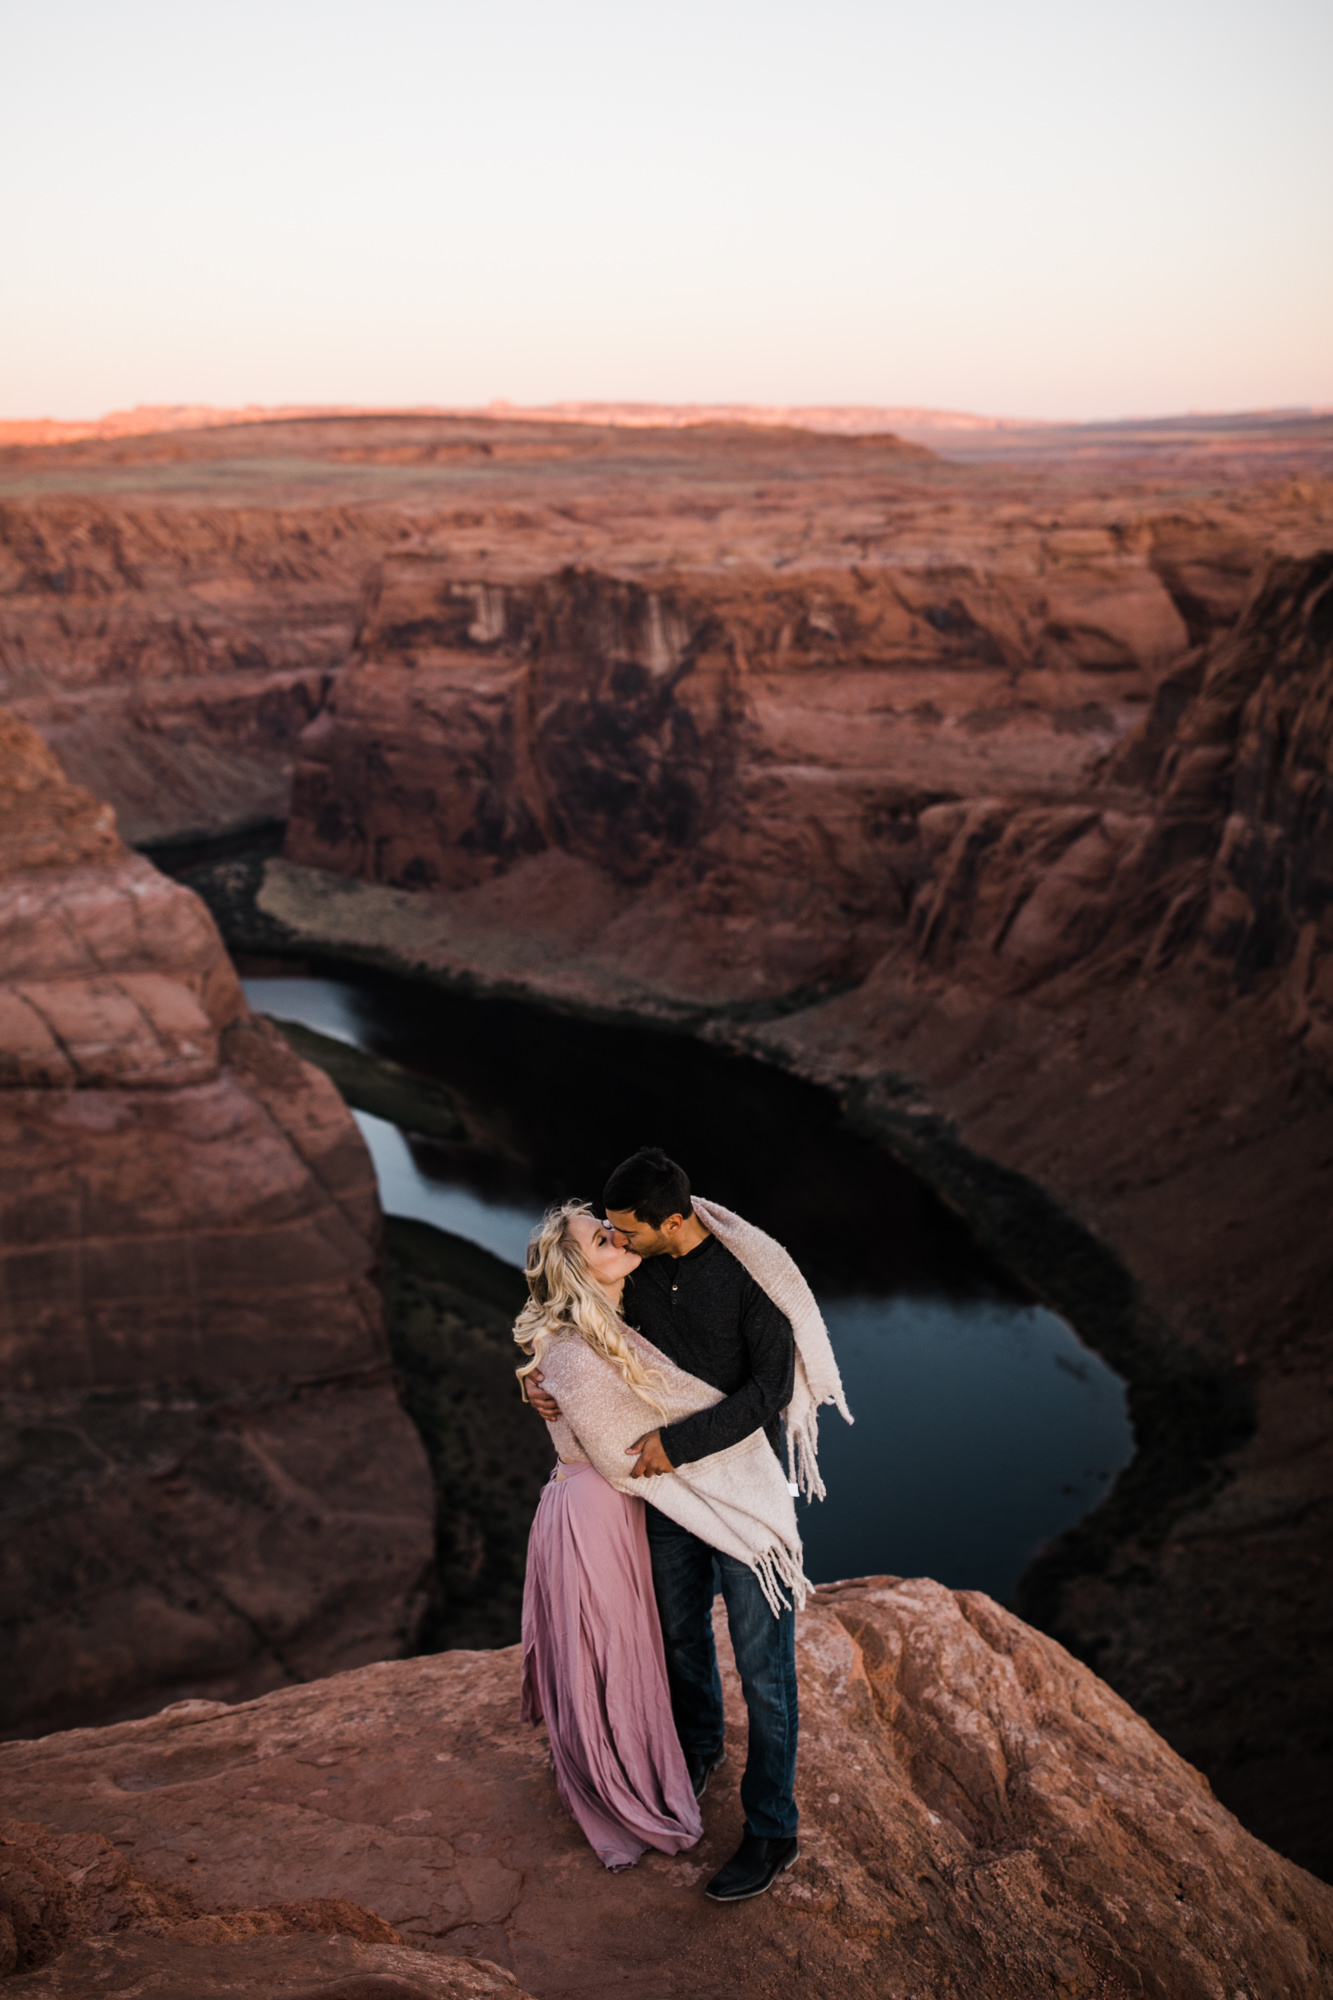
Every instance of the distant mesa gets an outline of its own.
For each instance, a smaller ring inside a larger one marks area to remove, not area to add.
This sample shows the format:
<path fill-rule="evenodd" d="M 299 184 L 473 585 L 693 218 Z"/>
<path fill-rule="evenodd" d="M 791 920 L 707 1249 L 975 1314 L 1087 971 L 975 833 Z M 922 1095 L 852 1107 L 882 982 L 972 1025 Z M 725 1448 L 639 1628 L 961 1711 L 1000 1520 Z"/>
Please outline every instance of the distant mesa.
<path fill-rule="evenodd" d="M 96 439 L 114 439 L 255 423 L 386 416 L 487 417 L 502 421 L 542 420 L 546 422 L 668 429 L 720 423 L 803 429 L 847 435 L 869 434 L 901 428 L 904 423 L 929 430 L 991 430 L 1019 421 L 963 413 L 860 405 L 782 406 L 563 401 L 541 406 L 521 406 L 499 398 L 481 410 L 459 406 L 280 405 L 228 408 L 191 404 L 141 405 L 88 420 L 0 420 L 0 445 L 38 446 Z"/>
<path fill-rule="evenodd" d="M 259 405 L 225 408 L 202 404 L 141 405 L 85 421 L 48 418 L 0 420 L 0 450 L 278 424 L 405 419 L 667 430 L 744 426 L 846 437 L 893 437 L 951 458 L 1039 460 L 1091 454 L 1196 451 L 1273 450 L 1326 445 L 1333 452 L 1333 409 L 1320 407 L 1228 412 L 1199 412 L 1087 422 L 1006 416 L 916 406 L 852 404 L 780 405 L 773 404 L 574 400 L 526 406 L 497 398 L 485 406 Z"/>

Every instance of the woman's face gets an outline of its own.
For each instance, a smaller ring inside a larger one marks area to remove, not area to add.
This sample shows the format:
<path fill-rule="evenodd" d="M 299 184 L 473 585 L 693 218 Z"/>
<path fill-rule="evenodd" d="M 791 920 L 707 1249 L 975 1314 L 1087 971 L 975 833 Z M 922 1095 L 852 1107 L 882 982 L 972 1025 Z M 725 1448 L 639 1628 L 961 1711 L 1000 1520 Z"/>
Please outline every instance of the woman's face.
<path fill-rule="evenodd" d="M 610 1293 L 617 1292 L 626 1276 L 640 1264 L 641 1258 L 631 1251 L 617 1247 L 613 1232 L 600 1220 L 584 1214 L 571 1217 L 569 1225 L 570 1233 L 579 1244 L 592 1273 L 600 1287 Z"/>

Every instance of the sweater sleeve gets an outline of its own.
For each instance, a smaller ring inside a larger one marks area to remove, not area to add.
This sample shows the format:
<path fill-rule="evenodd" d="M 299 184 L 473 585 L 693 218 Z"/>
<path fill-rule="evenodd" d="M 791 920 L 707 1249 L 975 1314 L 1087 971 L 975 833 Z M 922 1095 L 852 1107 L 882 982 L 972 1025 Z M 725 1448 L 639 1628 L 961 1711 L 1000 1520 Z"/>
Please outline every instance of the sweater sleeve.
<path fill-rule="evenodd" d="M 586 1349 L 581 1342 L 554 1342 L 543 1358 L 544 1384 L 550 1389 L 590 1463 L 610 1483 L 634 1494 L 639 1489 L 628 1480 L 633 1460 L 625 1448 L 660 1425 L 656 1410 L 625 1384 L 606 1363 Z"/>
<path fill-rule="evenodd" d="M 750 1375 L 740 1388 L 720 1402 L 661 1429 L 662 1447 L 673 1466 L 688 1464 L 728 1448 L 755 1431 L 766 1428 L 790 1401 L 794 1383 L 795 1345 L 790 1322 L 755 1281 L 748 1278 L 744 1291 L 740 1327 L 750 1362 Z"/>

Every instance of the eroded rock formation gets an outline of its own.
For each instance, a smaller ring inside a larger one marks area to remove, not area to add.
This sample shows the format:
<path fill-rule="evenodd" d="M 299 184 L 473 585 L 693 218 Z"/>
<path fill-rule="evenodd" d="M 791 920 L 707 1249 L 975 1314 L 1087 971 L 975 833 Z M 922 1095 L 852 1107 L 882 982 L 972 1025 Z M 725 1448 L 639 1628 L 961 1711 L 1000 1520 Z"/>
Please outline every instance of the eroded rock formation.
<path fill-rule="evenodd" d="M 755 1033 L 774 1055 L 836 1082 L 868 1127 L 929 1176 L 1129 1374 L 1140 1456 L 1106 1506 L 1030 1571 L 1021 1605 L 1079 1649 L 1213 1779 L 1223 1797 L 1278 1843 L 1329 1873 L 1326 1661 L 1333 1510 L 1333 1434 L 1327 1320 L 1333 1253 L 1327 1222 L 1333 1190 L 1333 849 L 1333 558 L 1323 553 L 1276 563 L 1235 628 L 1161 684 L 1146 722 L 1108 765 L 1107 786 L 1139 785 L 1138 799 L 1087 797 L 1076 816 L 1000 800 L 944 807 L 934 862 L 902 940 L 855 993 Z M 1057 1196 L 1058 1209 L 1031 1200 L 1034 1183 Z"/>
<path fill-rule="evenodd" d="M 386 558 L 352 662 L 301 744 L 286 855 L 293 861 L 398 886 L 458 893 L 505 880 L 505 889 L 469 898 L 473 912 L 517 915 L 527 875 L 535 914 L 577 863 L 605 881 L 597 949 L 626 974 L 710 1003 L 771 998 L 864 974 L 909 919 L 958 800 L 992 800 L 992 817 L 1017 795 L 1076 824 L 1098 764 L 1131 733 L 1157 688 L 1189 654 L 1191 627 L 1204 634 L 1233 618 L 1256 557 L 1246 545 L 1151 521 L 1074 528 L 961 523 L 947 564 L 937 547 L 869 567 L 657 573 L 648 580 L 586 569 L 515 581 L 498 564 L 474 574 L 427 550 L 406 550 Z M 588 911 L 571 907 L 568 930 L 588 930 Z"/>
<path fill-rule="evenodd" d="M 8 682 L 54 739 L 85 744 L 135 831 L 188 833 L 278 811 L 294 728 L 310 713 L 287 859 L 216 872 L 208 893 L 236 938 L 264 948 L 338 952 L 598 1011 L 622 1009 L 733 1037 L 826 1083 L 1131 1377 L 1141 1457 L 1108 1506 L 1029 1577 L 1030 1611 L 1081 1648 L 1276 1841 L 1332 1870 L 1322 1801 L 1332 1780 L 1322 1676 L 1330 1523 L 1326 1316 L 1329 1271 L 1328 613 L 1319 555 L 1333 537 L 1326 441 L 1280 424 L 1250 459 L 1217 427 L 1117 439 L 1028 440 L 1043 464 L 944 465 L 887 442 L 718 426 L 676 431 L 409 415 L 248 425 L 3 454 L 9 561 L 2 644 Z M 338 668 L 369 564 L 388 549 L 349 670 Z M 273 726 L 263 720 L 268 672 L 292 677 Z M 1301 476 L 1252 485 L 1261 463 Z"/>
<path fill-rule="evenodd" d="M 1278 1840 L 1329 1867 L 1321 1804 L 1329 1768 L 1319 1650 L 1333 1518 L 1325 1314 L 1333 1121 L 1333 883 L 1329 876 L 1333 569 L 1314 524 L 1291 521 L 1265 552 L 1175 519 L 1012 535 L 1007 568 L 977 559 L 786 573 L 665 571 L 650 580 L 576 568 L 534 580 L 407 550 L 388 559 L 353 661 L 301 745 L 288 856 L 214 888 L 242 936 L 390 962 L 590 1008 L 619 1008 L 733 1035 L 833 1086 L 873 1131 L 968 1214 L 986 1241 L 1130 1375 L 1142 1458 L 1107 1510 L 1030 1578 L 1029 1608 L 1096 1662 Z"/>
<path fill-rule="evenodd" d="M 650 1855 L 628 1874 L 608 1875 L 560 1809 L 541 1734 L 518 1722 L 519 1649 L 388 1663 L 229 1709 L 202 1701 L 109 1729 L 0 1747 L 0 1781 L 14 1812 L 49 1829 L 80 1863 L 116 1848 L 115 1868 L 199 1913 L 157 1943 L 141 1920 L 88 1939 L 109 1974 L 138 1977 L 170 1946 L 178 1979 L 192 1961 L 190 1992 L 212 1993 L 221 1967 L 243 1975 L 243 1949 L 207 1928 L 275 1901 L 248 1922 L 279 1924 L 306 1910 L 366 1938 L 376 1918 L 443 1974 L 465 1952 L 505 1966 L 531 1995 L 601 2000 L 647 1986 L 682 1999 L 819 2000 L 832 1993 L 1104 1997 L 1203 2000 L 1240 1992 L 1259 2000 L 1321 2000 L 1333 1971 L 1333 1892 L 1259 1844 L 1216 1802 L 1206 1783 L 1086 1668 L 985 1598 L 921 1581 L 876 1580 L 823 1587 L 797 1625 L 802 1701 L 802 1858 L 767 1898 L 731 1909 L 707 1904 L 699 1886 L 732 1850 L 740 1828 L 737 1755 L 709 1788 L 701 1847 L 674 1860 Z M 44 1986 L 32 1974 L 14 1988 L 74 1996 L 55 1955 Z M 743 1709 L 732 1673 L 725 1693 L 734 1742 Z M 312 1967 L 326 1941 L 284 1939 Z"/>
<path fill-rule="evenodd" d="M 614 429 L 476 418 L 382 414 L 295 417 L 125 437 L 118 432 L 40 448 L 0 444 L 0 700 L 41 730 L 74 778 L 114 805 L 125 837 L 139 844 L 213 837 L 286 817 L 294 736 L 319 710 L 331 675 L 345 662 L 367 573 L 385 549 L 426 532 L 481 551 L 517 532 L 554 562 L 615 526 L 621 546 L 634 509 L 642 515 L 637 533 L 659 552 L 680 526 L 642 501 L 642 440 L 625 441 Z M 762 430 L 657 436 L 662 469 L 695 483 L 682 509 L 708 532 L 723 507 L 764 540 L 804 535 L 801 511 L 818 490 L 841 513 L 848 487 L 863 487 L 866 473 L 930 458 L 891 438 L 844 441 Z M 778 475 L 777 494 L 736 509 L 736 477 Z M 800 464 L 801 491 L 787 492 L 793 458 Z M 571 510 L 569 479 L 582 489 Z"/>
<path fill-rule="evenodd" d="M 115 805 L 125 837 L 138 843 L 216 834 L 287 815 L 293 739 L 320 709 L 330 675 L 346 656 L 362 574 L 400 527 L 343 508 L 311 509 L 297 517 L 263 505 L 221 512 L 75 496 L 34 505 L 0 505 L 0 697 L 55 746 L 69 775 Z"/>
<path fill-rule="evenodd" d="M 922 607 L 947 615 L 953 569 L 1005 571 L 1012 552 L 1046 537 L 1043 565 L 1061 599 L 1058 568 L 1080 558 L 1077 537 L 1152 515 L 1157 568 L 1171 590 L 1176 546 L 1231 583 L 1318 489 L 1300 481 L 1255 496 L 1227 490 L 1239 438 L 1202 436 L 1159 466 L 1153 451 L 1098 460 L 1094 439 L 1074 440 L 1056 469 L 956 468 L 890 435 L 835 436 L 749 423 L 704 422 L 685 429 L 421 413 L 296 413 L 181 429 L 190 412 L 143 412 L 144 436 L 118 420 L 75 442 L 0 446 L 0 699 L 39 728 L 75 778 L 115 805 L 124 835 L 137 843 L 214 836 L 286 815 L 294 734 L 319 711 L 329 679 L 345 662 L 367 573 L 385 550 L 415 539 L 446 547 L 464 575 L 552 574 L 570 562 L 632 576 L 682 567 L 847 568 L 850 563 L 937 570 Z M 1115 559 L 1105 574 L 1126 605 L 1093 608 L 1105 665 L 1125 657 L 1120 641 L 1143 612 L 1136 565 Z M 1294 439 L 1290 470 L 1320 463 L 1320 439 Z"/>
<path fill-rule="evenodd" d="M 249 1011 L 211 920 L 196 898 L 123 848 L 109 810 L 69 782 L 33 731 L 0 712 L 0 1383 L 3 1387 L 3 1728 L 139 1712 L 183 1692 L 244 1693 L 395 1652 L 410 1638 L 430 1554 L 432 1502 L 424 1456 L 391 1382 L 376 1275 L 379 1214 L 371 1163 L 335 1088 Z"/>

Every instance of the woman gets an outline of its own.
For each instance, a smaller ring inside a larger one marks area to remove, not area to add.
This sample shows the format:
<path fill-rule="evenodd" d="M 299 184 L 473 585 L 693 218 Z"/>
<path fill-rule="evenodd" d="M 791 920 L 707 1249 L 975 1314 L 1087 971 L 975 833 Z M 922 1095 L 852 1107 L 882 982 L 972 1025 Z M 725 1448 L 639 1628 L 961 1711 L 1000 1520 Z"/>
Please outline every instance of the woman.
<path fill-rule="evenodd" d="M 561 1408 L 561 1418 L 549 1426 L 560 1459 L 542 1495 L 530 1540 L 523 1612 L 524 1717 L 547 1724 L 560 1795 L 609 1869 L 630 1867 L 649 1845 L 673 1854 L 697 1842 L 703 1826 L 674 1728 L 643 1513 L 645 1498 L 711 1543 L 751 1565 L 776 1611 L 784 1585 L 801 1604 L 805 1593 L 794 1507 L 783 1471 L 761 1431 L 717 1455 L 645 1482 L 630 1482 L 631 1446 L 648 1431 L 723 1400 L 720 1391 L 679 1369 L 618 1317 L 624 1281 L 639 1262 L 583 1202 L 568 1202 L 547 1215 L 528 1247 L 527 1274 L 531 1298 L 515 1326 L 515 1337 L 530 1359 L 518 1371 L 520 1381 L 538 1369 Z"/>

